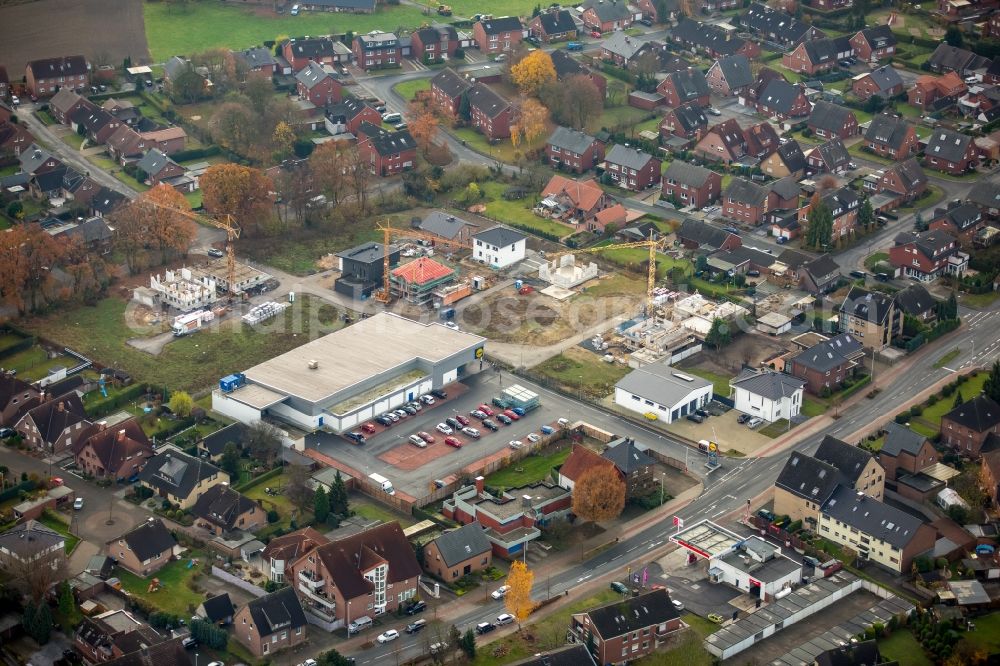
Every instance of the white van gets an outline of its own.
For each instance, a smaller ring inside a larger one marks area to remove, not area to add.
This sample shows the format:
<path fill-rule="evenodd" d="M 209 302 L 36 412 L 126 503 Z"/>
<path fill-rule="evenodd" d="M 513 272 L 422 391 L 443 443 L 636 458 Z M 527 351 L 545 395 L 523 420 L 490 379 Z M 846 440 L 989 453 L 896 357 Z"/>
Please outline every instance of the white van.
<path fill-rule="evenodd" d="M 372 481 L 385 492 L 390 495 L 394 495 L 395 491 L 391 482 L 385 477 L 376 473 L 369 474 L 369 479 Z"/>
<path fill-rule="evenodd" d="M 353 620 L 348 627 L 348 634 L 354 634 L 368 629 L 373 626 L 373 619 L 367 616 L 363 616 Z"/>
<path fill-rule="evenodd" d="M 417 435 L 413 434 L 415 435 L 410 435 L 408 439 L 410 443 L 420 448 L 426 448 L 427 442 Z"/>

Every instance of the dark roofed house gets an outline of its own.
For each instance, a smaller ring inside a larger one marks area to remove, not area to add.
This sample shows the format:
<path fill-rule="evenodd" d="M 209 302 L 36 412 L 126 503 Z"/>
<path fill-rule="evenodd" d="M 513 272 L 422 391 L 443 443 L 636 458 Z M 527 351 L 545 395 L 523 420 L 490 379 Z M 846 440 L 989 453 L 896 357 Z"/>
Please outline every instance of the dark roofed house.
<path fill-rule="evenodd" d="M 485 54 L 506 53 L 515 50 L 523 39 L 523 27 L 519 18 L 508 16 L 504 17 L 492 17 L 478 20 L 473 27 L 473 34 L 481 52 Z"/>
<path fill-rule="evenodd" d="M 572 614 L 570 628 L 579 643 L 590 646 L 596 662 L 603 664 L 619 663 L 625 652 L 634 660 L 652 653 L 661 645 L 672 639 L 673 634 L 682 628 L 679 615 L 666 589 L 661 588 L 583 612 Z M 628 639 L 633 635 L 642 636 L 644 640 L 632 642 Z"/>
<path fill-rule="evenodd" d="M 236 58 L 244 64 L 247 70 L 247 77 L 257 77 L 267 79 L 271 78 L 277 71 L 278 64 L 271 49 L 260 47 L 252 47 L 242 51 L 232 53 Z"/>
<path fill-rule="evenodd" d="M 660 134 L 663 139 L 668 139 L 672 136 L 697 141 L 703 137 L 708 127 L 708 119 L 702 107 L 694 103 L 667 110 L 659 125 Z"/>
<path fill-rule="evenodd" d="M 885 470 L 886 481 L 891 487 L 896 488 L 898 479 L 907 475 L 917 475 L 927 468 L 939 462 L 939 455 L 929 440 L 906 426 L 891 421 L 883 427 L 885 433 L 882 447 L 877 454 L 879 462 Z M 906 484 L 898 486 L 899 491 L 905 493 Z"/>
<path fill-rule="evenodd" d="M 782 56 L 782 65 L 790 70 L 812 76 L 838 67 L 838 62 L 853 55 L 853 49 L 847 37 L 838 37 L 836 38 L 824 38 L 802 42 L 796 45 L 794 49 Z"/>
<path fill-rule="evenodd" d="M 977 233 L 985 224 L 985 218 L 979 207 L 971 203 L 960 200 L 952 200 L 943 208 L 936 208 L 929 224 L 929 229 L 940 229 L 956 237 L 965 247 L 972 244 Z"/>
<path fill-rule="evenodd" d="M 597 89 L 603 99 L 606 95 L 607 83 L 606 78 L 601 74 L 583 65 L 571 55 L 568 51 L 562 49 L 551 52 L 551 56 L 556 72 L 557 80 L 561 82 L 565 81 L 571 77 L 581 75 L 588 77 Z"/>
<path fill-rule="evenodd" d="M 703 221 L 687 218 L 682 223 L 676 232 L 676 238 L 685 248 L 700 250 L 706 254 L 718 250 L 731 250 L 742 246 L 742 238 L 738 235 L 724 230 Z"/>
<path fill-rule="evenodd" d="M 961 251 L 957 239 L 948 232 L 938 229 L 932 229 L 922 233 L 902 232 L 895 237 L 893 246 L 889 248 L 889 261 L 894 268 L 901 269 L 904 275 L 926 282 L 932 281 L 941 275 L 963 275 L 968 267 L 969 255 Z"/>
<path fill-rule="evenodd" d="M 756 58 L 760 53 L 760 47 L 753 41 L 744 39 L 716 25 L 681 17 L 678 23 L 671 32 L 672 39 L 676 42 L 702 52 L 713 58 L 741 54 L 751 59 Z"/>
<path fill-rule="evenodd" d="M 742 159 L 747 153 L 747 140 L 743 130 L 735 119 L 731 118 L 712 126 L 699 141 L 694 150 L 695 155 L 708 160 L 728 164 Z"/>
<path fill-rule="evenodd" d="M 978 152 L 972 136 L 942 128 L 935 128 L 928 139 L 924 152 L 926 164 L 932 168 L 954 175 L 960 175 L 975 168 L 978 163 Z"/>
<path fill-rule="evenodd" d="M 866 100 L 874 96 L 880 97 L 885 100 L 896 96 L 902 93 L 904 88 L 904 81 L 894 67 L 886 65 L 872 71 L 857 75 L 852 80 L 852 89 L 855 95 L 861 100 Z"/>
<path fill-rule="evenodd" d="M 851 157 L 846 147 L 841 139 L 833 139 L 811 149 L 805 152 L 808 173 L 838 173 L 848 169 L 851 162 Z"/>
<path fill-rule="evenodd" d="M 197 447 L 200 452 L 208 456 L 211 461 L 216 462 L 221 459 L 226 447 L 230 443 L 234 444 L 239 451 L 242 447 L 247 434 L 247 425 L 236 422 L 207 435 L 198 442 Z"/>
<path fill-rule="evenodd" d="M 0 534 L 0 569 L 16 577 L 23 576 L 26 567 L 37 566 L 47 566 L 50 562 L 54 567 L 65 560 L 65 538 L 54 530 L 33 519 L 29 519 L 14 526 Z"/>
<path fill-rule="evenodd" d="M 721 174 L 703 167 L 691 164 L 678 159 L 671 162 L 662 178 L 662 188 L 663 196 L 678 203 L 681 207 L 692 206 L 702 208 L 716 201 L 721 194 L 722 184 Z M 730 235 L 725 232 L 718 230 L 721 234 Z M 684 224 L 688 224 L 690 220 L 685 220 Z"/>
<path fill-rule="evenodd" d="M 220 535 L 239 529 L 252 532 L 266 523 L 265 513 L 256 502 L 229 487 L 225 482 L 211 487 L 200 496 L 190 510 L 196 521 L 196 526 L 205 529 L 214 535 Z"/>
<path fill-rule="evenodd" d="M 799 281 L 801 288 L 813 294 L 823 294 L 833 290 L 841 278 L 840 267 L 828 253 L 802 264 L 799 268 Z"/>
<path fill-rule="evenodd" d="M 904 161 L 897 163 L 883 172 L 875 187 L 876 191 L 893 193 L 897 197 L 892 201 L 893 206 L 920 198 L 923 194 L 927 187 L 927 177 L 916 158 L 912 157 Z"/>
<path fill-rule="evenodd" d="M 441 62 L 454 57 L 459 47 L 460 40 L 456 29 L 452 26 L 432 26 L 419 29 L 411 34 L 411 49 L 410 54 L 412 58 L 426 63 Z"/>
<path fill-rule="evenodd" d="M 769 189 L 761 185 L 739 177 L 734 177 L 723 193 L 722 210 L 723 217 L 745 224 L 754 226 L 761 223 L 767 210 L 768 193 Z"/>
<path fill-rule="evenodd" d="M 863 353 L 863 346 L 849 334 L 841 333 L 828 340 L 816 344 L 800 352 L 791 358 L 786 365 L 786 372 L 806 381 L 807 389 L 816 396 L 828 391 L 835 391 L 845 379 L 854 375 L 859 365 L 859 360 Z"/>
<path fill-rule="evenodd" d="M 784 120 L 803 117 L 809 115 L 811 108 L 802 86 L 793 84 L 778 78 L 770 81 L 762 88 L 756 99 L 756 108 L 761 113 Z"/>
<path fill-rule="evenodd" d="M 90 66 L 83 55 L 75 55 L 49 58 L 31 61 L 27 63 L 25 73 L 25 83 L 30 94 L 36 97 L 48 97 L 55 94 L 62 88 L 69 88 L 75 90 L 82 90 L 90 83 Z"/>
<path fill-rule="evenodd" d="M 900 161 L 917 152 L 918 148 L 918 141 L 914 127 L 905 121 L 902 117 L 885 114 L 880 114 L 872 119 L 865 134 L 865 147 L 881 156 Z"/>
<path fill-rule="evenodd" d="M 314 38 L 304 37 L 289 39 L 282 44 L 282 55 L 289 64 L 293 72 L 297 72 L 307 66 L 311 62 L 315 62 L 321 65 L 332 65 L 340 61 L 338 55 L 337 42 L 328 37 L 318 37 Z M 350 50 L 345 48 L 346 56 L 350 56 Z"/>
<path fill-rule="evenodd" d="M 288 586 L 267 595 L 253 599 L 238 610 L 234 618 L 234 637 L 257 658 L 264 658 L 276 652 L 305 642 L 307 637 L 306 627 L 307 621 L 303 608 L 296 594 L 294 587 Z"/>
<path fill-rule="evenodd" d="M 817 101 L 814 106 L 810 117 L 807 123 L 808 127 L 818 136 L 827 139 L 837 138 L 842 139 L 847 139 L 857 134 L 859 130 L 856 116 L 850 109 L 839 105 L 823 101 Z"/>
<path fill-rule="evenodd" d="M 60 454 L 69 450 L 75 438 L 81 437 L 92 425 L 87 419 L 83 404 L 78 394 L 72 392 L 48 400 L 30 409 L 19 419 L 14 428 L 22 437 L 25 443 L 50 455 Z"/>
<path fill-rule="evenodd" d="M 191 178 L 186 176 L 186 169 L 178 164 L 171 158 L 158 149 L 154 148 L 148 151 L 136 164 L 136 168 L 146 174 L 146 184 L 153 186 L 163 183 L 170 185 L 182 192 L 192 192 L 195 188 L 195 181 Z"/>
<path fill-rule="evenodd" d="M 324 66 L 311 61 L 307 66 L 302 69 L 295 75 L 296 81 L 296 90 L 300 100 L 307 100 L 317 108 L 322 109 L 328 106 L 339 103 L 342 99 L 342 85 L 337 74 L 333 70 L 331 66 Z"/>
<path fill-rule="evenodd" d="M 513 110 L 509 101 L 489 87 L 480 83 L 476 83 L 465 93 L 469 101 L 471 120 L 472 125 L 491 141 L 510 137 L 510 128 L 513 118 Z"/>
<path fill-rule="evenodd" d="M 345 97 L 341 103 L 329 106 L 326 111 L 325 127 L 329 133 L 335 136 L 344 133 L 357 134 L 361 124 L 365 122 L 376 125 L 381 125 L 381 114 L 372 106 L 366 102 L 353 97 Z"/>
<path fill-rule="evenodd" d="M 589 170 L 604 158 L 604 145 L 593 137 L 578 130 L 558 126 L 546 143 L 546 154 L 550 163 L 558 168 L 563 168 L 578 173 Z"/>
<path fill-rule="evenodd" d="M 965 396 L 965 402 L 955 407 L 941 418 L 941 441 L 965 455 L 976 457 L 980 455 L 984 443 L 990 434 L 1000 434 L 1000 405 L 983 393 L 974 397 Z"/>
<path fill-rule="evenodd" d="M 444 211 L 436 210 L 431 212 L 415 223 L 415 228 L 443 239 L 471 244 L 472 236 L 480 229 L 479 225 Z"/>
<path fill-rule="evenodd" d="M 199 458 L 193 457 L 171 447 L 161 447 L 160 452 L 149 460 L 140 474 L 139 480 L 141 484 L 151 489 L 160 497 L 177 504 L 184 509 L 192 507 L 200 495 L 216 484 L 229 481 L 229 475 L 214 465 Z"/>
<path fill-rule="evenodd" d="M 578 643 L 536 654 L 524 659 L 509 663 L 508 666 L 597 666 L 592 655 L 584 644 Z"/>
<path fill-rule="evenodd" d="M 771 177 L 783 179 L 793 177 L 796 181 L 804 176 L 807 164 L 805 156 L 797 140 L 791 139 L 782 143 L 761 162 L 761 170 Z M 796 186 L 795 197 L 799 194 Z"/>
<path fill-rule="evenodd" d="M 713 63 L 706 74 L 706 80 L 709 87 L 717 94 L 724 96 L 738 95 L 745 91 L 754 82 L 749 59 L 744 54 L 736 54 L 720 58 Z"/>
<path fill-rule="evenodd" d="M 862 29 L 851 38 L 851 43 L 858 58 L 863 61 L 877 61 L 895 55 L 897 40 L 889 25 L 883 24 Z"/>
<path fill-rule="evenodd" d="M 133 417 L 108 429 L 103 423 L 94 426 L 73 443 L 72 449 L 77 466 L 83 472 L 98 479 L 121 481 L 135 477 L 154 454 L 153 448 L 139 423 Z"/>
<path fill-rule="evenodd" d="M 354 55 L 354 63 L 360 68 L 366 71 L 388 67 L 390 68 L 399 66 L 401 55 L 401 46 L 399 37 L 394 33 L 375 30 L 371 32 L 355 36 L 352 47 Z"/>
<path fill-rule="evenodd" d="M 656 482 L 654 475 L 656 462 L 645 450 L 638 447 L 632 438 L 622 438 L 610 442 L 602 454 L 602 458 L 611 461 L 625 480 L 628 497 L 636 497 L 648 494 L 654 489 Z"/>
<path fill-rule="evenodd" d="M 798 20 L 783 10 L 773 9 L 767 6 L 754 2 L 743 15 L 741 23 L 748 30 L 765 40 L 787 47 L 825 37 L 824 33 L 816 27 Z"/>
<path fill-rule="evenodd" d="M 912 284 L 895 294 L 896 306 L 905 314 L 911 316 L 926 324 L 932 324 L 936 321 L 938 301 L 932 297 L 922 284 Z"/>
<path fill-rule="evenodd" d="M 196 615 L 214 624 L 221 625 L 227 625 L 231 623 L 235 612 L 234 606 L 227 592 L 213 597 L 207 599 L 199 605 L 196 611 Z"/>
<path fill-rule="evenodd" d="M 15 376 L 4 373 L 0 375 L 0 426 L 10 427 L 16 423 L 28 408 L 39 405 L 39 399 L 41 395 L 41 390 Z"/>
<path fill-rule="evenodd" d="M 695 103 L 703 107 L 710 103 L 710 90 L 704 74 L 698 69 L 691 68 L 669 73 L 665 79 L 658 84 L 657 90 L 663 97 L 663 104 L 672 109 L 690 103 Z"/>
<path fill-rule="evenodd" d="M 605 158 L 606 172 L 613 182 L 624 189 L 641 192 L 648 188 L 661 183 L 661 161 L 639 150 L 616 143 L 607 153 Z"/>
<path fill-rule="evenodd" d="M 895 337 L 902 334 L 903 319 L 902 312 L 898 310 L 893 297 L 877 291 L 869 291 L 853 285 L 838 310 L 840 330 L 851 334 L 867 348 L 880 351 L 890 345 Z"/>
<path fill-rule="evenodd" d="M 575 39 L 577 35 L 577 27 L 570 12 L 564 9 L 553 9 L 543 12 L 531 20 L 528 25 L 531 35 L 546 43 Z"/>
<path fill-rule="evenodd" d="M 832 495 L 838 484 L 840 475 L 836 467 L 821 460 L 795 450 L 789 457 L 775 482 L 774 510 L 795 520 L 816 522 L 818 518 L 818 508 Z"/>
<path fill-rule="evenodd" d="M 388 131 L 365 121 L 360 124 L 358 130 L 358 150 L 364 162 L 368 163 L 372 174 L 385 177 L 412 169 L 416 159 L 416 143 L 408 130 Z"/>
<path fill-rule="evenodd" d="M 630 27 L 635 17 L 634 13 L 625 2 L 621 2 L 598 0 L 587 0 L 582 4 L 583 12 L 579 15 L 586 27 L 602 32 L 621 31 Z"/>
<path fill-rule="evenodd" d="M 804 380 L 768 369 L 756 370 L 748 368 L 730 382 L 736 410 L 761 418 L 771 424 L 782 419 L 792 419 L 800 413 L 803 400 Z"/>
<path fill-rule="evenodd" d="M 427 572 L 444 581 L 449 582 L 484 569 L 490 567 L 492 562 L 492 547 L 482 526 L 477 520 L 466 525 L 444 533 L 424 546 L 423 568 Z"/>
<path fill-rule="evenodd" d="M 107 553 L 117 564 L 140 576 L 146 576 L 155 572 L 175 557 L 179 552 L 177 541 L 160 519 L 150 517 L 145 521 L 118 537 L 106 543 Z"/>
<path fill-rule="evenodd" d="M 431 88 L 434 101 L 443 111 L 452 116 L 457 116 L 461 105 L 462 96 L 472 87 L 472 83 L 449 67 L 445 67 L 431 79 Z"/>
<path fill-rule="evenodd" d="M 984 70 L 992 64 L 988 58 L 976 54 L 971 51 L 950 45 L 942 42 L 937 47 L 928 60 L 929 67 L 933 72 L 942 73 L 953 71 L 963 77 L 971 74 L 977 70 Z"/>

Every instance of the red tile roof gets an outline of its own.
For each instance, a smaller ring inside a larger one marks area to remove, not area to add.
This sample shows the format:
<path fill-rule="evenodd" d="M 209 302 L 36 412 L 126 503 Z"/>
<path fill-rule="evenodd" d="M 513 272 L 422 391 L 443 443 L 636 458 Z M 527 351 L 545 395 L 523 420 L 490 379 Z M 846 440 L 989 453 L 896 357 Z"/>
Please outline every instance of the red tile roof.
<path fill-rule="evenodd" d="M 428 283 L 450 275 L 454 273 L 453 269 L 443 265 L 429 258 L 423 257 L 397 268 L 392 271 L 392 276 L 400 279 L 408 283 L 412 283 L 420 285 Z"/>

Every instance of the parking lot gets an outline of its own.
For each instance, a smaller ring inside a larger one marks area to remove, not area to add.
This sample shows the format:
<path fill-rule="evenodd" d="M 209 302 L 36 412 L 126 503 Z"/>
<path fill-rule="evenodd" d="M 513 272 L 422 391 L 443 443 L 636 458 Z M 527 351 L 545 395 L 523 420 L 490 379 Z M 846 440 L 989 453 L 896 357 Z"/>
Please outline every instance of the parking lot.
<path fill-rule="evenodd" d="M 681 436 L 697 441 L 703 439 L 718 443 L 721 452 L 736 451 L 744 455 L 754 455 L 758 449 L 772 443 L 772 439 L 758 432 L 766 423 L 762 424 L 755 430 L 737 422 L 740 412 L 732 408 L 727 412 L 718 416 L 711 416 L 699 424 L 682 418 L 666 427 Z"/>
<path fill-rule="evenodd" d="M 468 415 L 481 404 L 490 405 L 491 400 L 501 389 L 520 382 L 516 378 L 487 371 L 463 379 L 460 386 L 452 385 L 444 388 L 449 396 L 445 401 L 436 400 L 434 405 L 426 406 L 415 415 L 404 418 L 387 428 L 381 427 L 361 444 L 355 444 L 341 436 L 319 432 L 306 437 L 306 445 L 343 462 L 366 475 L 376 472 L 387 477 L 398 490 L 417 497 L 425 495 L 437 480 L 443 480 L 452 475 L 461 475 L 463 468 L 507 448 L 512 440 L 526 441 L 527 434 L 538 433 L 543 425 L 554 425 L 559 418 L 571 416 L 560 412 L 542 396 L 541 405 L 510 425 L 504 425 L 493 417 L 499 428 L 496 433 L 484 428 L 479 420 Z M 468 416 L 471 426 L 480 431 L 481 436 L 478 440 L 461 433 L 454 434 L 463 445 L 459 449 L 443 443 L 447 435 L 437 430 L 437 425 L 456 415 Z M 424 448 L 418 448 L 407 439 L 418 432 L 427 432 L 436 440 Z"/>

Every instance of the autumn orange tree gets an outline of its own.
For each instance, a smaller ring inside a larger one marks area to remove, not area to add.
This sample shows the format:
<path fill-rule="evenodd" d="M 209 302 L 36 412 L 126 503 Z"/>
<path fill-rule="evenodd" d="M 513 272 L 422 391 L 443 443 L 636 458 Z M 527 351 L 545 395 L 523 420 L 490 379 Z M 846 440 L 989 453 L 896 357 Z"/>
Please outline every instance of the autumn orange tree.
<path fill-rule="evenodd" d="M 439 130 L 440 122 L 432 98 L 418 95 L 408 106 L 408 128 L 411 135 L 419 147 L 425 154 L 434 142 Z"/>
<path fill-rule="evenodd" d="M 524 98 L 521 103 L 516 122 L 511 127 L 511 143 L 516 146 L 520 143 L 531 143 L 543 134 L 547 128 L 549 117 L 549 110 L 538 101 L 532 98 Z"/>
<path fill-rule="evenodd" d="M 203 204 L 206 210 L 215 215 L 232 215 L 244 234 L 251 235 L 260 235 L 271 216 L 272 204 L 270 195 L 271 181 L 260 169 L 229 163 L 210 166 L 200 178 L 200 183 L 203 194 Z"/>
<path fill-rule="evenodd" d="M 519 624 L 527 619 L 535 608 L 536 604 L 531 598 L 531 591 L 533 583 L 534 574 L 522 560 L 515 560 L 511 565 L 506 582 L 508 590 L 504 598 L 505 606 L 509 613 L 514 616 Z"/>
<path fill-rule="evenodd" d="M 125 260 L 129 272 L 134 274 L 150 266 L 169 262 L 178 256 L 185 255 L 195 239 L 197 228 L 196 223 L 189 217 L 190 207 L 184 196 L 168 185 L 162 183 L 142 193 L 135 199 L 116 211 L 112 217 L 115 234 L 115 244 Z"/>
<path fill-rule="evenodd" d="M 535 95 L 541 87 L 556 80 L 556 71 L 551 56 L 540 48 L 530 53 L 510 68 L 511 81 L 526 95 Z"/>
<path fill-rule="evenodd" d="M 574 514 L 586 520 L 597 522 L 611 520 L 618 517 L 624 509 L 626 494 L 626 485 L 613 465 L 593 467 L 584 472 L 574 484 L 572 498 L 572 509 Z"/>

